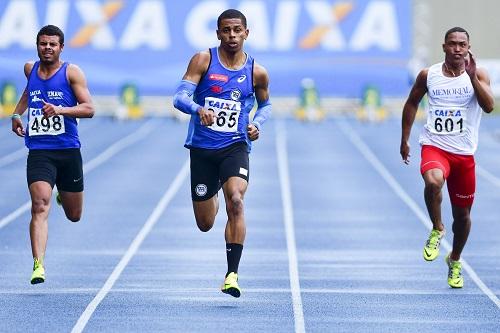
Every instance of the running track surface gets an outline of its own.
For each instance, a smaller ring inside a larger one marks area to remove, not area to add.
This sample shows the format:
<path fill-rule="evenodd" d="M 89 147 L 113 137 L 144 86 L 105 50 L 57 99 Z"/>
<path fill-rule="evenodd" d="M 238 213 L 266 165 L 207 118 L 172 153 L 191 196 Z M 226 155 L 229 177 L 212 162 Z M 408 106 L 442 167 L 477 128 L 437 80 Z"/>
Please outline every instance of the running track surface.
<path fill-rule="evenodd" d="M 417 141 L 420 123 L 415 124 L 412 134 L 412 159 L 409 167 L 403 164 L 399 155 L 400 119 L 391 119 L 379 124 L 361 123 L 349 118 L 332 118 L 320 123 L 301 123 L 291 119 L 274 119 L 267 123 L 251 154 L 250 185 L 245 198 L 247 236 L 239 272 L 243 296 L 237 300 L 218 291 L 226 269 L 224 240 L 225 210 L 222 200 L 215 227 L 208 233 L 198 231 L 193 218 L 189 188 L 188 151 L 182 147 L 188 124 L 165 118 L 151 118 L 130 122 L 120 122 L 104 117 L 81 120 L 80 125 L 85 175 L 85 199 L 83 220 L 77 224 L 66 221 L 60 207 L 52 206 L 49 220 L 49 239 L 46 260 L 46 283 L 33 286 L 29 284 L 32 263 L 29 239 L 29 198 L 25 178 L 25 151 L 21 139 L 10 133 L 10 120 L 0 120 L 0 319 L 0 332 L 398 332 L 500 332 L 500 116 L 484 115 L 477 155 L 477 193 L 472 213 L 473 227 L 463 255 L 465 287 L 459 291 L 449 288 L 446 281 L 447 269 L 443 259 L 452 242 L 451 215 L 447 193 L 444 191 L 443 216 L 448 231 L 438 260 L 428 263 L 422 259 L 422 249 L 430 228 L 423 199 L 423 184 L 419 172 L 419 149 Z"/>

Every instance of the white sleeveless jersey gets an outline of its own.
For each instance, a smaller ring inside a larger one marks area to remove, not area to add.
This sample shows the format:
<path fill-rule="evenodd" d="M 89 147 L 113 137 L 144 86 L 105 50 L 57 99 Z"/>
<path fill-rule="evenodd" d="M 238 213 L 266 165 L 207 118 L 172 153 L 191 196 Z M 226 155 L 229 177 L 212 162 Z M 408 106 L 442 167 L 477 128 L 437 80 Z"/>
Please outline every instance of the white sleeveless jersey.
<path fill-rule="evenodd" d="M 477 148 L 478 140 L 478 131 L 482 114 L 482 110 L 477 101 L 474 89 L 469 76 L 466 72 L 457 77 L 445 77 L 442 71 L 443 62 L 433 65 L 429 68 L 427 78 L 428 99 L 427 122 L 424 126 L 419 139 L 420 145 L 432 145 L 452 153 L 464 155 L 473 155 Z"/>

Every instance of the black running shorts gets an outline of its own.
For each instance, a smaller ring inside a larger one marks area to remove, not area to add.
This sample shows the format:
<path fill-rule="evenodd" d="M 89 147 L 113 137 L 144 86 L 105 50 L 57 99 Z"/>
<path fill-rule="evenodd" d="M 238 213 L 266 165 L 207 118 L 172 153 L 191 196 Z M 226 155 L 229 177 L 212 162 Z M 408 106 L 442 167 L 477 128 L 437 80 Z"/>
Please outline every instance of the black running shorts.
<path fill-rule="evenodd" d="M 52 150 L 30 150 L 28 155 L 27 164 L 27 178 L 28 186 L 37 181 L 44 181 L 49 183 L 53 187 L 57 185 L 58 190 L 69 192 L 82 192 L 84 188 L 82 159 L 80 149 L 75 148 L 70 149 Z"/>
<path fill-rule="evenodd" d="M 249 178 L 249 155 L 246 142 L 239 142 L 221 149 L 212 149 L 190 148 L 191 186 L 191 195 L 193 201 L 202 201 L 207 200 L 214 196 L 228 179 L 234 176 L 242 178 L 248 182 Z"/>

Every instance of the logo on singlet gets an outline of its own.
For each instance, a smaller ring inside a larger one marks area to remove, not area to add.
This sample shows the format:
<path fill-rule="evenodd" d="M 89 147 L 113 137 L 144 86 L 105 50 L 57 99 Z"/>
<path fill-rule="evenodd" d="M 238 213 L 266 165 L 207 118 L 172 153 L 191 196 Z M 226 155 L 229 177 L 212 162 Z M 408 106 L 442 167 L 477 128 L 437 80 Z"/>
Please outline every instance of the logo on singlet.
<path fill-rule="evenodd" d="M 231 91 L 231 99 L 237 101 L 239 100 L 241 96 L 241 92 L 237 89 Z"/>
<path fill-rule="evenodd" d="M 244 74 L 240 76 L 237 80 L 238 83 L 242 83 L 246 78 L 246 74 L 245 76 Z"/>
<path fill-rule="evenodd" d="M 197 184 L 195 188 L 196 195 L 201 197 L 206 195 L 207 193 L 207 186 L 204 184 Z"/>
<path fill-rule="evenodd" d="M 215 74 L 213 73 L 209 75 L 209 80 L 215 81 L 228 82 L 228 77 L 227 75 L 219 74 Z"/>

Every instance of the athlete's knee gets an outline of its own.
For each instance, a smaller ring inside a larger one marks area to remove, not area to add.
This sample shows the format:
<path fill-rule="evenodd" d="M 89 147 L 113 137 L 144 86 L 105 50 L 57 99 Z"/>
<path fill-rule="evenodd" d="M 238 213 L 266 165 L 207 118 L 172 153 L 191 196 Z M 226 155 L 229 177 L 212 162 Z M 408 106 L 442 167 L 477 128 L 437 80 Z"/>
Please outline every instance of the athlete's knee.
<path fill-rule="evenodd" d="M 75 222 L 75 223 L 80 221 L 81 217 L 81 215 L 66 215 L 69 221 L 74 222 Z"/>
<path fill-rule="evenodd" d="M 33 199 L 32 201 L 32 205 L 31 209 L 32 215 L 44 215 L 48 214 L 49 208 L 49 204 L 48 200 L 42 198 L 40 199 Z"/>
<path fill-rule="evenodd" d="M 202 217 L 204 218 L 198 217 L 200 218 L 196 218 L 196 222 L 198 227 L 200 231 L 204 232 L 208 232 L 213 227 L 214 223 L 214 219 L 212 218 Z"/>
<path fill-rule="evenodd" d="M 233 194 L 229 199 L 228 209 L 228 213 L 232 215 L 239 215 L 243 214 L 244 205 L 242 197 L 238 194 Z"/>
<path fill-rule="evenodd" d="M 454 218 L 454 220 L 452 225 L 452 229 L 455 233 L 455 229 L 458 228 L 462 227 L 462 226 L 470 224 L 471 222 L 470 214 L 466 211 L 463 211 L 459 212 L 454 212 L 453 216 Z"/>
<path fill-rule="evenodd" d="M 439 182 L 435 181 L 428 181 L 430 182 L 426 182 L 425 189 L 426 192 L 433 195 L 439 195 L 440 191 L 441 193 L 442 186 Z"/>
<path fill-rule="evenodd" d="M 82 212 L 80 208 L 79 210 L 75 210 L 65 211 L 65 214 L 68 220 L 72 222 L 79 222 L 81 218 Z"/>

